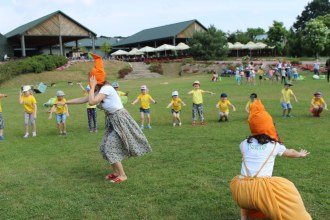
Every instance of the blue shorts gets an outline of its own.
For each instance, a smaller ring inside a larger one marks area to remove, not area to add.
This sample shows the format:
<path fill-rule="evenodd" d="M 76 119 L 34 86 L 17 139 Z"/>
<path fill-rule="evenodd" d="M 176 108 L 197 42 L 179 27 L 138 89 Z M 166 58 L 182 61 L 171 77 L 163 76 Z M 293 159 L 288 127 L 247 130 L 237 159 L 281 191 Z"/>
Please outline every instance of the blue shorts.
<path fill-rule="evenodd" d="M 281 105 L 283 109 L 292 109 L 292 107 L 291 103 L 281 102 Z"/>
<path fill-rule="evenodd" d="M 66 117 L 67 117 L 65 113 L 63 114 L 56 114 L 56 122 L 59 123 L 63 122 L 64 124 L 66 121 Z"/>
<path fill-rule="evenodd" d="M 150 114 L 150 109 L 151 108 L 147 109 L 140 108 L 140 112 L 142 112 L 146 114 Z"/>

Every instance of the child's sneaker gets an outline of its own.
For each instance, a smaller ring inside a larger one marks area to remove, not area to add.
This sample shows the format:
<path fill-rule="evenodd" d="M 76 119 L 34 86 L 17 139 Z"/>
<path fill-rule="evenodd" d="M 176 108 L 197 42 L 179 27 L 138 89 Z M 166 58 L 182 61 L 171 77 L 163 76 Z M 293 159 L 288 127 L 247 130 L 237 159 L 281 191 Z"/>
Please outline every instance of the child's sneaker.
<path fill-rule="evenodd" d="M 4 136 L 0 136 L 0 140 L 4 140 L 5 139 Z"/>
<path fill-rule="evenodd" d="M 150 124 L 148 124 L 147 127 L 149 129 L 151 129 L 152 128 Z"/>
<path fill-rule="evenodd" d="M 179 122 L 179 126 L 182 126 L 182 124 L 183 123 Z"/>
<path fill-rule="evenodd" d="M 24 136 L 24 138 L 28 138 L 29 136 L 29 134 L 27 132 Z"/>
<path fill-rule="evenodd" d="M 32 137 L 36 137 L 36 132 L 33 132 L 32 135 Z"/>
<path fill-rule="evenodd" d="M 205 122 L 203 121 L 199 124 L 203 126 L 205 125 Z"/>
<path fill-rule="evenodd" d="M 173 123 L 173 127 L 177 126 L 176 125 L 176 123 Z"/>
<path fill-rule="evenodd" d="M 143 130 L 144 129 L 144 125 L 142 125 L 139 127 Z"/>
<path fill-rule="evenodd" d="M 194 120 L 192 123 L 192 126 L 195 126 L 196 124 L 196 122 Z"/>

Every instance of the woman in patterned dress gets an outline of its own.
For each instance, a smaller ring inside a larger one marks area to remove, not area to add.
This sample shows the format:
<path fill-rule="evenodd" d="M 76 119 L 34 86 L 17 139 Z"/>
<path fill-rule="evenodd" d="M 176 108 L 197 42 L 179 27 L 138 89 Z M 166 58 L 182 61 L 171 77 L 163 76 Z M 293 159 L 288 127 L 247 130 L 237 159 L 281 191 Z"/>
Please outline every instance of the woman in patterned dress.
<path fill-rule="evenodd" d="M 90 79 L 90 91 L 88 96 L 69 100 L 65 103 L 70 104 L 80 104 L 88 102 L 92 105 L 98 104 L 98 107 L 105 111 L 105 131 L 101 142 L 100 149 L 102 155 L 111 165 L 113 172 L 107 175 L 106 179 L 114 183 L 119 183 L 128 179 L 127 178 L 121 161 L 126 158 L 137 156 L 141 156 L 151 151 L 151 148 L 144 134 L 138 125 L 123 106 L 119 96 L 113 87 L 106 81 L 99 85 L 94 75 Z"/>

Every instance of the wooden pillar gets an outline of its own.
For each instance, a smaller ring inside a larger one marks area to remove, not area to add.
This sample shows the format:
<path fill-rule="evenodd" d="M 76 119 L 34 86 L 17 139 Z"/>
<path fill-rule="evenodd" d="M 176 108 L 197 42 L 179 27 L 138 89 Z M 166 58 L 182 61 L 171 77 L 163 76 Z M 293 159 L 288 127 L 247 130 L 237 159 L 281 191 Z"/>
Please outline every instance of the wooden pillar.
<path fill-rule="evenodd" d="M 60 53 L 60 55 L 64 56 L 63 55 L 63 49 L 62 38 L 60 34 L 59 39 Z"/>
<path fill-rule="evenodd" d="M 25 39 L 24 35 L 21 35 L 21 45 L 22 57 L 26 57 L 26 52 L 25 43 Z"/>
<path fill-rule="evenodd" d="M 176 39 L 174 35 L 173 40 L 173 46 L 176 46 Z"/>

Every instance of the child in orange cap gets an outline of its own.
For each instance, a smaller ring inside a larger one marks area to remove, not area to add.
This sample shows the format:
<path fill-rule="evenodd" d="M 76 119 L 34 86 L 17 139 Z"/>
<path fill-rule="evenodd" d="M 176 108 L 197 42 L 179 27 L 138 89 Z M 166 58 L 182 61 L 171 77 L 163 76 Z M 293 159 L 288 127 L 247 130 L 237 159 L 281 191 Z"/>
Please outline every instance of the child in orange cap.
<path fill-rule="evenodd" d="M 302 158 L 308 156 L 309 152 L 305 150 L 297 151 L 293 149 L 288 149 L 283 145 L 278 136 L 271 116 L 266 111 L 260 100 L 255 100 L 250 107 L 250 112 L 248 120 L 251 132 L 251 135 L 240 144 L 240 149 L 242 156 L 241 172 L 239 176 L 234 177 L 230 184 L 233 197 L 237 205 L 241 207 L 241 220 L 246 220 L 248 217 L 253 218 L 264 218 L 290 220 L 292 219 L 307 220 L 311 220 L 311 216 L 307 213 L 300 195 L 293 183 L 286 179 L 281 177 L 273 177 L 272 174 L 276 156 L 282 156 L 292 158 Z"/>
<path fill-rule="evenodd" d="M 313 117 L 320 117 L 320 113 L 324 110 L 328 110 L 327 107 L 327 105 L 322 96 L 322 93 L 318 91 L 314 93 L 314 96 L 311 102 L 311 108 L 310 110 L 313 115 Z"/>
<path fill-rule="evenodd" d="M 200 87 L 200 82 L 198 81 L 194 81 L 193 86 L 193 90 L 189 91 L 188 94 L 188 95 L 192 95 L 192 99 L 193 103 L 192 108 L 192 126 L 195 126 L 196 124 L 196 118 L 198 112 L 201 123 L 200 121 L 201 126 L 202 125 L 205 125 L 205 120 L 203 112 L 203 93 L 207 93 L 213 95 L 214 93 L 209 91 L 201 90 Z"/>

